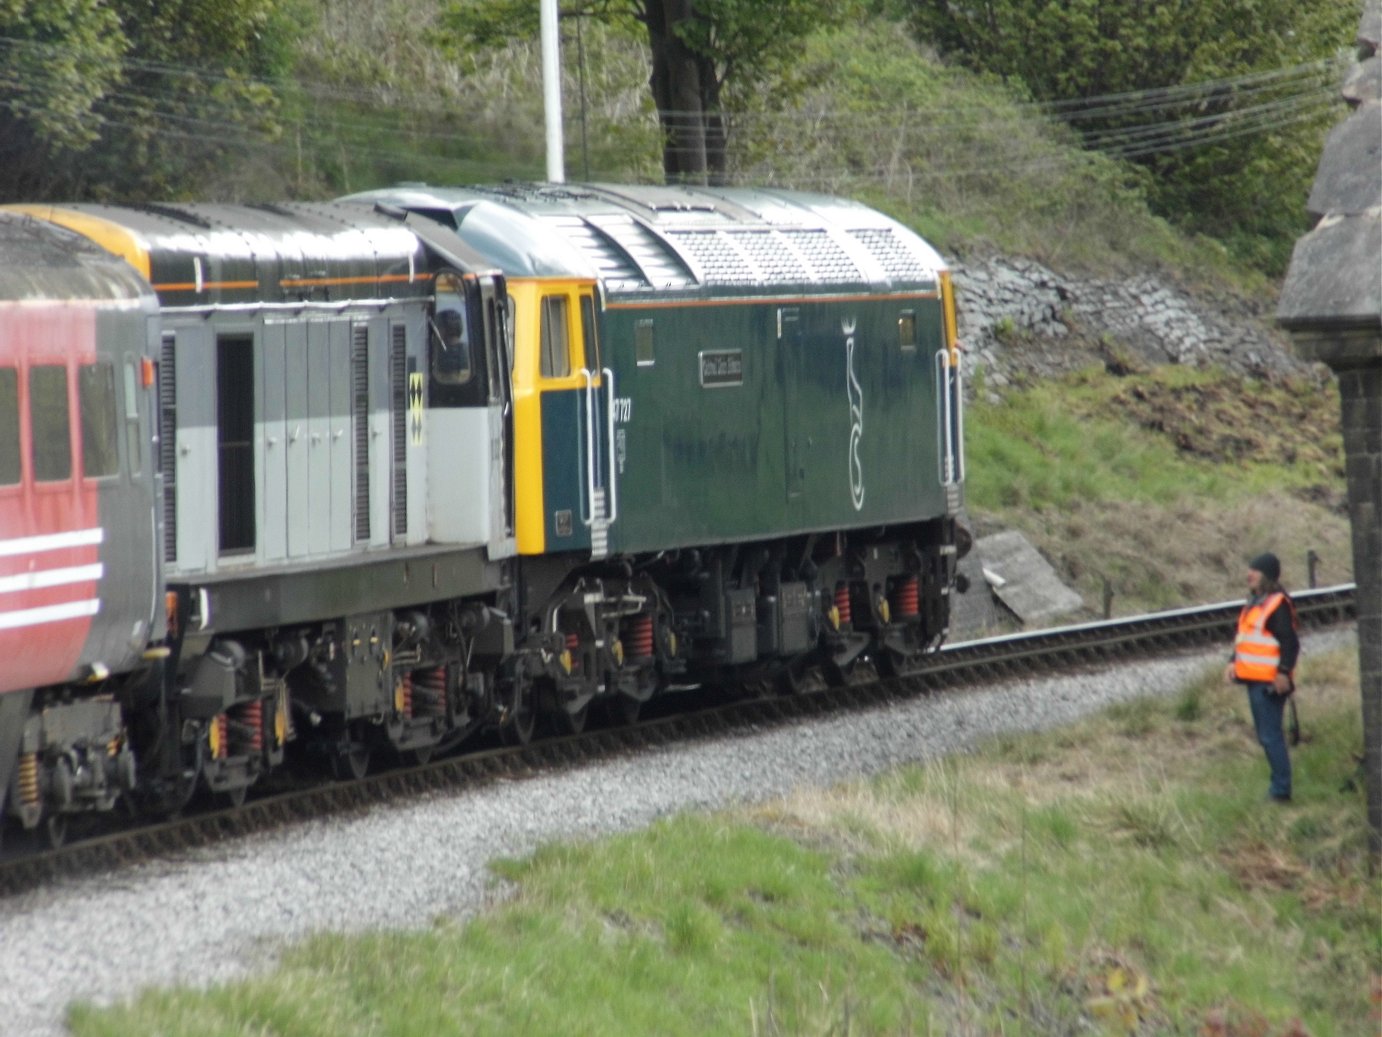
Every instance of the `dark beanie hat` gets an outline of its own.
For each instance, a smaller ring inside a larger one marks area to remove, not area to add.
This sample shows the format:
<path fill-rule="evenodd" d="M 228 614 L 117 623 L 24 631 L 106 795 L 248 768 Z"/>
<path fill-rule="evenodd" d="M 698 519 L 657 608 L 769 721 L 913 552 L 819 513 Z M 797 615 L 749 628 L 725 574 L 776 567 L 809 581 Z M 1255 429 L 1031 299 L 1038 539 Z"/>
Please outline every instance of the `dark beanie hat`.
<path fill-rule="evenodd" d="M 1254 558 L 1249 564 L 1249 568 L 1257 571 L 1273 581 L 1279 580 L 1281 569 L 1279 560 L 1273 553 L 1267 552 Z"/>

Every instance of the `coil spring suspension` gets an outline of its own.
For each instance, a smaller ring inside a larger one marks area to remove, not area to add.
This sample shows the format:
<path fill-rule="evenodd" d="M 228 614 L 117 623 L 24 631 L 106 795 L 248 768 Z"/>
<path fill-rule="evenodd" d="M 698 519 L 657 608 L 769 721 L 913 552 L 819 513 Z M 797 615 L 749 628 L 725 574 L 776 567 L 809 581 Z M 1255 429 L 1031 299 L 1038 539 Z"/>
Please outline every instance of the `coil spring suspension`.
<path fill-rule="evenodd" d="M 404 671 L 398 676 L 395 691 L 395 707 L 397 712 L 406 718 L 410 718 L 414 715 L 415 689 L 412 671 Z"/>
<path fill-rule="evenodd" d="M 225 759 L 228 755 L 229 719 L 228 714 L 222 713 L 215 717 L 212 723 L 213 729 L 211 742 L 212 754 L 213 759 Z"/>
<path fill-rule="evenodd" d="M 20 804 L 32 806 L 39 804 L 40 799 L 40 791 L 38 761 L 38 753 L 25 753 L 20 756 L 17 780 Z"/>
<path fill-rule="evenodd" d="M 893 611 L 899 618 L 914 617 L 920 614 L 919 582 L 916 575 L 909 575 L 899 579 L 894 583 L 891 603 Z"/>
<path fill-rule="evenodd" d="M 581 645 L 579 633 L 568 633 L 566 636 L 566 649 L 570 653 L 571 663 L 571 670 L 574 672 L 580 669 L 580 649 Z"/>
<path fill-rule="evenodd" d="M 655 649 L 654 620 L 652 614 L 641 614 L 631 618 L 627 623 L 623 639 L 628 646 L 629 658 L 640 659 L 653 657 Z"/>
<path fill-rule="evenodd" d="M 262 753 L 264 746 L 264 712 L 262 699 L 256 699 L 234 708 L 234 729 L 237 753 Z"/>
<path fill-rule="evenodd" d="M 850 588 L 847 583 L 842 582 L 837 584 L 834 597 L 835 606 L 839 616 L 840 625 L 844 627 L 852 624 L 852 608 Z"/>
<path fill-rule="evenodd" d="M 447 671 L 443 665 L 409 674 L 413 706 L 419 715 L 436 716 L 445 716 L 448 707 L 447 690 Z"/>

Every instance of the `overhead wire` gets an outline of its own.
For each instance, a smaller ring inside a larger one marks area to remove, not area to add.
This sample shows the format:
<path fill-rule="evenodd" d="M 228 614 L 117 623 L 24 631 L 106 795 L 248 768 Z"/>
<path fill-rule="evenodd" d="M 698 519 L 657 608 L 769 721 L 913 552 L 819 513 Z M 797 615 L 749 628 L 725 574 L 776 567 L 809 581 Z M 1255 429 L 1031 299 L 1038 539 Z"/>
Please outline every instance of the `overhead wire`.
<path fill-rule="evenodd" d="M 1099 119 L 1106 128 L 1084 130 L 1071 126 L 1086 147 L 1116 159 L 1138 158 L 1276 130 L 1316 117 L 1336 97 L 1329 74 L 1336 64 L 1328 59 L 1191 83 L 1046 102 L 1016 102 L 1003 114 L 980 102 L 944 106 L 930 122 L 908 121 L 906 134 L 919 139 L 952 135 L 959 124 L 974 132 L 1008 126 L 1025 115 L 1071 123 Z M 379 91 L 349 91 L 331 84 L 234 76 L 184 65 L 128 59 L 123 66 L 153 78 L 174 77 L 208 85 L 266 88 L 281 105 L 286 94 L 333 104 L 331 113 L 317 122 L 360 153 L 427 157 L 444 163 L 448 158 L 415 147 L 420 142 L 436 141 L 479 148 L 491 143 L 494 136 L 478 130 L 414 125 L 404 131 L 414 146 L 379 147 L 370 143 L 381 132 L 397 132 L 403 115 L 419 121 L 455 116 L 456 106 L 391 105 L 376 110 L 343 114 L 334 104 L 344 100 L 364 106 L 379 102 Z M 133 88 L 128 79 L 99 100 L 99 112 L 107 125 L 122 128 L 146 127 L 150 118 L 202 129 L 189 138 L 227 146 L 273 147 L 274 143 L 245 122 L 259 118 L 278 122 L 287 133 L 311 131 L 313 124 L 281 109 L 265 116 L 255 108 L 203 94 L 189 104 L 188 95 L 174 86 Z M 852 128 L 868 120 L 870 113 L 806 110 L 733 114 L 724 121 L 736 131 L 780 132 L 787 126 L 804 121 L 822 131 L 838 123 Z M 64 45 L 0 37 L 0 48 L 28 48 L 50 53 Z M 665 110 L 658 116 L 660 126 L 675 128 L 679 120 L 701 122 L 706 114 Z M 16 107 L 2 97 L 6 87 L 17 90 L 24 86 L 17 72 L 0 73 L 0 106 Z M 1213 104 L 1221 110 L 1186 117 L 1186 110 Z M 1117 121 L 1155 113 L 1162 117 L 1120 126 Z M 898 118 L 896 110 L 878 109 L 876 119 Z M 112 117 L 118 113 L 141 118 L 136 124 Z M 1241 105 L 1241 101 L 1267 97 L 1257 104 Z M 946 175 L 968 175 L 951 168 Z"/>

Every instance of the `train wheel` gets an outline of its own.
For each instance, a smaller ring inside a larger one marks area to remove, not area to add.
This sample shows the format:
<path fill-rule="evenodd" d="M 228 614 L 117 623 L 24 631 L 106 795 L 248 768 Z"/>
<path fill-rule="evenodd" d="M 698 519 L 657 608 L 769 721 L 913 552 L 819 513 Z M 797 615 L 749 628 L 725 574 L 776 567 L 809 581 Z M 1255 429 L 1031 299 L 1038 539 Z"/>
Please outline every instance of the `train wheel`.
<path fill-rule="evenodd" d="M 644 703 L 640 700 L 626 695 L 617 695 L 611 705 L 610 712 L 612 718 L 616 723 L 624 725 L 632 725 L 637 723 Z"/>
<path fill-rule="evenodd" d="M 508 723 L 502 728 L 503 738 L 509 745 L 527 746 L 532 740 L 536 725 L 537 711 L 532 683 L 520 672 L 513 678 L 513 702 Z"/>
<path fill-rule="evenodd" d="M 433 756 L 435 745 L 425 745 L 406 751 L 402 754 L 405 764 L 412 766 L 423 766 L 430 762 Z"/>
<path fill-rule="evenodd" d="M 348 750 L 332 757 L 333 770 L 336 778 L 342 781 L 361 780 L 368 772 L 371 756 L 370 750 L 366 747 L 355 745 Z"/>
<path fill-rule="evenodd" d="M 906 654 L 888 649 L 884 649 L 879 652 L 877 659 L 877 669 L 881 676 L 893 679 L 902 679 L 921 671 L 926 658 L 926 653 L 920 652 Z"/>
<path fill-rule="evenodd" d="M 571 712 L 565 709 L 558 709 L 555 713 L 556 724 L 559 732 L 568 735 L 578 735 L 582 733 L 586 725 L 590 710 L 589 702 L 577 711 Z"/>
<path fill-rule="evenodd" d="M 830 683 L 820 667 L 810 664 L 808 660 L 798 660 L 785 665 L 777 675 L 774 682 L 776 690 L 782 695 L 795 695 L 806 694 L 822 690 Z"/>
<path fill-rule="evenodd" d="M 68 834 L 68 817 L 64 814 L 50 814 L 43 823 L 43 834 L 47 845 L 53 849 L 57 849 L 64 845 Z"/>
<path fill-rule="evenodd" d="M 224 790 L 224 795 L 229 805 L 234 808 L 242 807 L 246 801 L 249 787 L 248 785 L 242 785 Z"/>

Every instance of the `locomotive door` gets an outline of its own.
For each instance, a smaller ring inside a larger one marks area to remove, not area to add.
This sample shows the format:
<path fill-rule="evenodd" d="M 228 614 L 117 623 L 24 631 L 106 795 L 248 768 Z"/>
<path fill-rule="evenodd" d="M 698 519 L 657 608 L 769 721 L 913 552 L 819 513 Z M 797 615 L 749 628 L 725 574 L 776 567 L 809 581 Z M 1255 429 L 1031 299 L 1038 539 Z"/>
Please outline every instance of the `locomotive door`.
<path fill-rule="evenodd" d="M 601 367 L 596 327 L 594 289 L 584 286 L 574 290 L 544 291 L 538 300 L 539 332 L 539 379 L 541 404 L 543 532 L 547 550 L 589 550 L 594 558 L 608 555 L 608 530 L 617 517 L 618 500 L 611 462 L 613 371 Z"/>

